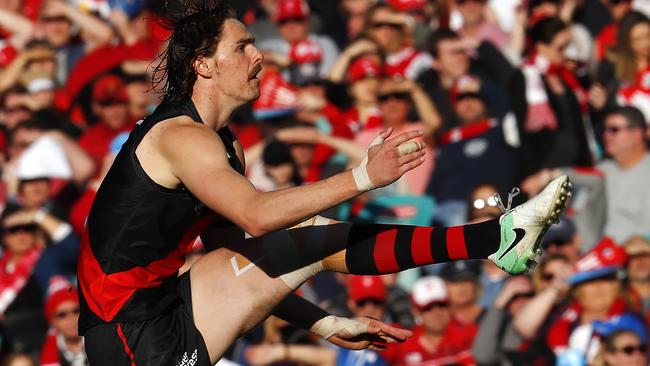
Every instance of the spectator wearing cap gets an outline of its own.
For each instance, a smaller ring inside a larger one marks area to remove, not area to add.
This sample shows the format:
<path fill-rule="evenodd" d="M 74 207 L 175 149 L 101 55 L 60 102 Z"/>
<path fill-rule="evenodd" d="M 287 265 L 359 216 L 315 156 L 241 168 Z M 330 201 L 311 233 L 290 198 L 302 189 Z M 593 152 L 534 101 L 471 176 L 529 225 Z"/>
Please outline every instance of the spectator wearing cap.
<path fill-rule="evenodd" d="M 624 243 L 624 247 L 627 254 L 626 271 L 626 285 L 633 298 L 640 303 L 640 307 L 643 314 L 649 314 L 650 308 L 650 243 L 647 238 L 639 236 L 633 236 Z"/>
<path fill-rule="evenodd" d="M 42 338 L 46 331 L 46 324 L 43 315 L 44 298 L 51 278 L 56 275 L 69 275 L 74 273 L 79 243 L 78 239 L 72 232 L 70 226 L 44 211 L 24 210 L 4 210 L 2 224 L 2 240 L 5 250 L 0 258 L 0 312 L 3 316 L 2 325 L 9 348 L 16 347 L 23 350 L 36 351 L 42 343 Z"/>
<path fill-rule="evenodd" d="M 311 365 L 332 366 L 386 366 L 387 364 L 383 357 L 377 352 L 366 349 L 360 350 L 351 350 L 338 347 L 332 348 L 320 346 L 287 344 L 268 345 L 252 346 L 246 352 L 246 358 L 253 366 L 266 365 L 276 362 L 287 362 Z M 379 276 L 350 276 L 348 280 L 348 306 L 354 317 L 368 317 L 381 320 L 384 316 L 384 308 L 387 296 L 386 288 Z"/>
<path fill-rule="evenodd" d="M 264 40 L 260 42 L 258 48 L 263 51 L 277 54 L 285 57 L 289 57 L 293 46 L 297 43 L 303 41 L 307 41 L 314 44 L 319 48 L 322 55 L 322 59 L 318 68 L 319 75 L 324 78 L 326 77 L 339 54 L 338 48 L 334 42 L 329 36 L 310 33 L 309 24 L 309 19 L 310 11 L 306 0 L 279 0 L 277 4 L 277 9 L 274 20 L 277 25 L 280 36 Z"/>
<path fill-rule="evenodd" d="M 420 279 L 414 283 L 411 292 L 414 316 L 419 320 L 419 325 L 414 328 L 414 336 L 400 344 L 391 345 L 384 354 L 389 364 L 402 366 L 411 365 L 446 364 L 463 365 L 475 365 L 471 353 L 471 347 L 477 328 L 470 329 L 458 323 L 453 317 L 449 308 L 449 299 L 445 283 L 440 277 L 428 276 Z"/>
<path fill-rule="evenodd" d="M 57 276 L 51 279 L 45 303 L 45 316 L 50 325 L 50 329 L 43 345 L 40 356 L 40 365 L 45 366 L 60 366 L 64 365 L 79 366 L 87 366 L 88 362 L 84 347 L 83 338 L 79 336 L 77 328 L 79 313 L 79 301 L 77 289 L 63 277 Z"/>
<path fill-rule="evenodd" d="M 476 328 L 479 321 L 484 314 L 484 310 L 478 302 L 480 289 L 479 282 L 480 261 L 459 261 L 448 263 L 444 265 L 439 274 L 442 279 L 444 279 L 448 292 L 449 304 L 451 313 L 454 319 L 465 326 L 470 330 Z"/>
<path fill-rule="evenodd" d="M 518 276 L 510 277 L 496 299 L 493 306 L 489 308 L 479 324 L 479 330 L 473 345 L 473 356 L 478 365 L 501 365 L 505 366 L 531 364 L 541 364 L 540 360 L 543 356 L 539 349 L 529 346 L 513 327 L 512 318 L 535 295 L 531 280 L 526 276 Z"/>
<path fill-rule="evenodd" d="M 562 216 L 557 224 L 549 228 L 549 229 L 542 239 L 540 244 L 545 254 L 559 254 L 564 256 L 573 264 L 578 260 L 581 252 L 581 239 L 571 218 L 564 216 Z"/>
<path fill-rule="evenodd" d="M 440 29 L 430 35 L 427 41 L 426 49 L 433 57 L 431 69 L 424 72 L 417 80 L 423 87 L 437 107 L 444 122 L 443 130 L 458 127 L 460 123 L 451 102 L 451 91 L 460 78 L 470 74 L 478 76 L 481 80 L 481 89 L 485 96 L 489 95 L 491 108 L 495 116 L 502 116 L 508 111 L 507 94 L 503 86 L 509 82 L 516 71 L 502 53 L 490 43 L 461 38 L 456 32 L 448 29 Z"/>
<path fill-rule="evenodd" d="M 430 2 L 425 0 L 388 0 L 387 3 L 393 7 L 397 11 L 410 17 L 413 20 L 409 20 L 411 34 L 415 48 L 421 50 L 425 48 L 427 37 L 438 27 L 440 20 L 435 15 L 441 16 L 435 12 L 442 4 L 430 4 Z"/>
<path fill-rule="evenodd" d="M 345 112 L 351 129 L 356 135 L 365 128 L 381 126 L 381 115 L 378 108 L 376 94 L 380 78 L 382 77 L 383 59 L 378 45 L 368 38 L 361 38 L 349 45 L 337 59 L 328 77 L 330 82 L 347 87 L 348 94 L 352 100 L 352 106 Z"/>
<path fill-rule="evenodd" d="M 559 169 L 543 170 L 531 176 L 521 186 L 529 194 L 538 191 L 544 183 L 561 174 L 568 174 L 577 187 L 589 193 L 588 206 L 575 208 L 587 213 L 587 225 L 597 226 L 585 232 L 602 232 L 620 244 L 633 235 L 646 236 L 650 231 L 650 214 L 646 208 L 650 206 L 650 194 L 645 184 L 650 178 L 650 155 L 647 151 L 645 136 L 647 127 L 642 113 L 634 107 L 627 106 L 614 108 L 608 112 L 605 120 L 604 145 L 605 151 L 610 158 L 602 161 L 597 165 L 597 169 L 590 169 L 563 167 Z M 589 245 L 584 230 L 579 232 L 585 239 L 585 244 Z"/>
<path fill-rule="evenodd" d="M 460 122 L 460 126 L 449 130 L 442 135 L 439 141 L 439 151 L 436 158 L 435 167 L 427 188 L 427 193 L 435 198 L 439 207 L 435 218 L 445 226 L 459 225 L 465 222 L 468 214 L 466 200 L 475 186 L 484 182 L 490 182 L 496 185 L 501 193 L 511 188 L 515 180 L 515 151 L 513 147 L 517 142 L 516 130 L 511 132 L 510 145 L 508 141 L 508 127 L 515 129 L 514 120 L 507 118 L 511 125 L 499 119 L 489 118 L 486 98 L 480 93 L 480 80 L 475 77 L 467 76 L 459 79 L 452 90 L 451 100 L 456 115 Z"/>
<path fill-rule="evenodd" d="M 97 167 L 101 167 L 104 156 L 109 152 L 109 144 L 115 137 L 121 133 L 130 131 L 133 127 L 134 123 L 133 119 L 129 114 L 129 109 L 128 105 L 129 101 L 125 83 L 120 77 L 113 75 L 106 75 L 97 80 L 93 88 L 93 108 L 100 120 L 94 125 L 86 130 L 79 140 L 79 144 L 93 159 Z"/>
<path fill-rule="evenodd" d="M 389 77 L 405 78 L 411 80 L 416 80 L 420 74 L 431 68 L 432 60 L 429 54 L 416 50 L 411 44 L 410 36 L 414 22 L 412 18 L 403 13 L 399 12 L 389 4 L 379 2 L 370 7 L 365 17 L 363 35 L 377 43 L 385 55 L 384 74 Z"/>
<path fill-rule="evenodd" d="M 593 364 L 596 366 L 613 366 L 617 365 L 644 366 L 648 364 L 648 345 L 647 326 L 643 321 L 631 314 L 625 314 L 606 322 L 597 322 L 595 325 L 596 331 L 602 337 L 600 343 L 600 351 L 598 356 Z"/>
<path fill-rule="evenodd" d="M 575 274 L 568 278 L 568 282 L 571 286 L 572 298 L 571 304 L 551 326 L 547 335 L 547 342 L 554 353 L 558 356 L 572 349 L 586 355 L 586 359 L 591 362 L 597 354 L 598 348 L 593 329 L 593 320 L 606 321 L 629 310 L 629 306 L 621 296 L 621 285 L 618 279 L 618 272 L 623 268 L 626 258 L 626 254 L 623 248 L 617 245 L 609 239 L 605 239 L 595 247 L 575 264 Z M 549 313 L 546 311 L 540 311 L 538 316 Z"/>

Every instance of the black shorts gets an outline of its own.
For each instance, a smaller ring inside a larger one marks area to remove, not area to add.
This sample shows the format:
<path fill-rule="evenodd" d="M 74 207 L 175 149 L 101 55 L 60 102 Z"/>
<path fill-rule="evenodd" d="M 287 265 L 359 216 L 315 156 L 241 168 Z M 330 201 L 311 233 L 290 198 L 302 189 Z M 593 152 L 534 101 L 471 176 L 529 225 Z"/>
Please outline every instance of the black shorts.
<path fill-rule="evenodd" d="M 177 290 L 179 300 L 174 307 L 168 311 L 148 320 L 140 322 L 108 323 L 93 327 L 85 332 L 85 347 L 90 366 L 150 366 L 205 366 L 211 365 L 207 348 L 202 336 L 193 322 L 190 280 L 188 271 L 179 278 Z"/>

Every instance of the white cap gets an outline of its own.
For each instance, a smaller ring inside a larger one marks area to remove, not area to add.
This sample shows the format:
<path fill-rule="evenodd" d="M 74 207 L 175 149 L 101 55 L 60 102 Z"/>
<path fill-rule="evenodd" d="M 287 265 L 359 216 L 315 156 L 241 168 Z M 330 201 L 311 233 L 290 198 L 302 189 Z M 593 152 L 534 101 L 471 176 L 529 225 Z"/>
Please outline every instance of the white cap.
<path fill-rule="evenodd" d="M 424 307 L 435 302 L 444 302 L 448 301 L 448 297 L 446 285 L 442 279 L 436 276 L 427 276 L 416 281 L 413 286 L 411 292 L 413 302 L 418 307 Z"/>
<path fill-rule="evenodd" d="M 59 178 L 68 179 L 72 177 L 72 169 L 63 148 L 54 138 L 47 136 L 43 136 L 34 141 L 22 154 L 19 159 L 17 173 L 19 179 L 26 180 L 41 178 Z"/>

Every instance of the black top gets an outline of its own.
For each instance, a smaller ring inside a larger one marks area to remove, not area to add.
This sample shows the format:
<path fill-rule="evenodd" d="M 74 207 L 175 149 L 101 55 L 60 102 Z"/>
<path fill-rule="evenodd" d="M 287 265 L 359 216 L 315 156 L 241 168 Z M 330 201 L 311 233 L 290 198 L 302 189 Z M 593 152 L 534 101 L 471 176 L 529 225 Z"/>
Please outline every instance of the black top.
<path fill-rule="evenodd" d="M 172 189 L 157 184 L 145 173 L 135 153 L 137 147 L 149 130 L 158 123 L 182 115 L 188 116 L 198 123 L 203 123 L 193 103 L 188 100 L 183 102 L 161 104 L 153 114 L 138 123 L 123 146 L 99 189 L 88 217 L 81 245 L 78 267 L 81 309 L 79 328 L 81 334 L 94 325 L 110 322 L 139 321 L 146 320 L 163 312 L 177 301 L 175 289 L 178 269 L 184 264 L 184 257 L 198 235 L 217 217 L 184 187 Z M 226 147 L 229 163 L 234 169 L 243 174 L 243 167 L 237 156 L 233 144 L 236 138 L 227 127 L 217 132 Z"/>

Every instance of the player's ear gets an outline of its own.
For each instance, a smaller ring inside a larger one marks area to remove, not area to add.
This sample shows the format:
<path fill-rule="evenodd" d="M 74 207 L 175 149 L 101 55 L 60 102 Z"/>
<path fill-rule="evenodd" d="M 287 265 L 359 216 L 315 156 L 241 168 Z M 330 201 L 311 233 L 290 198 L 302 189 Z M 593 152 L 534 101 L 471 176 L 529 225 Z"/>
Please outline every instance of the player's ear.
<path fill-rule="evenodd" d="M 193 63 L 193 67 L 198 75 L 199 75 L 205 78 L 211 78 L 214 71 L 213 69 L 210 65 L 207 59 L 202 56 L 200 56 L 195 59 Z"/>

